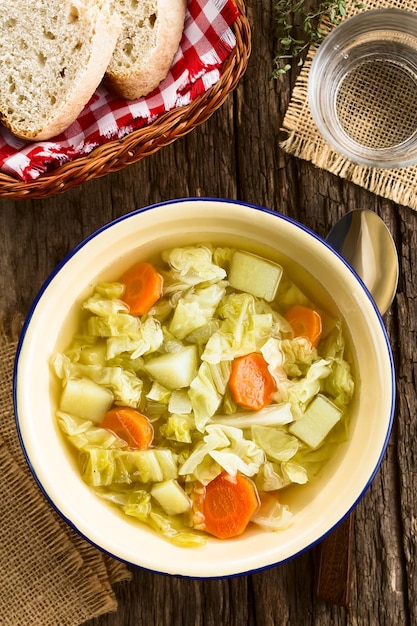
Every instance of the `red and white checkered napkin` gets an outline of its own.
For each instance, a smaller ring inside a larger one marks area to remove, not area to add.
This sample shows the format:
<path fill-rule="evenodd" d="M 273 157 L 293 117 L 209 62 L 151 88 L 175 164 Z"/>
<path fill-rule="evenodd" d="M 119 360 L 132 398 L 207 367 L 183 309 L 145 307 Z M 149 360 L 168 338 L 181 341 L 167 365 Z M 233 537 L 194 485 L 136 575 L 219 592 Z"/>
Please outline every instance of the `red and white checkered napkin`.
<path fill-rule="evenodd" d="M 230 27 L 239 14 L 233 0 L 189 0 L 183 36 L 168 76 L 152 94 L 134 101 L 127 101 L 114 97 L 102 84 L 97 90 L 77 119 L 66 131 L 52 140 L 39 142 L 26 142 L 15 137 L 6 129 L 0 126 L 0 171 L 25 181 L 35 180 L 39 175 L 79 156 L 86 155 L 99 145 L 124 136 L 132 131 L 152 122 L 165 112 L 185 105 L 215 84 L 220 78 L 222 65 L 235 45 L 234 33 Z"/>

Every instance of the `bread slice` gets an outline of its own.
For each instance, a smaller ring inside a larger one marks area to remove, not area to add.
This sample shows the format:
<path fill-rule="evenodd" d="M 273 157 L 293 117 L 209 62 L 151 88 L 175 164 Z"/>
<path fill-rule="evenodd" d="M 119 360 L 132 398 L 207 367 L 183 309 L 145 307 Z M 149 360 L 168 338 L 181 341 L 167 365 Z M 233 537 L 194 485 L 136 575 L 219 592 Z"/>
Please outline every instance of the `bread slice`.
<path fill-rule="evenodd" d="M 123 30 L 120 36 L 105 76 L 105 82 L 109 89 L 124 99 L 132 100 L 148 94 L 167 76 L 182 36 L 186 10 L 187 0 L 113 0 L 115 10 L 121 15 Z"/>
<path fill-rule="evenodd" d="M 119 16 L 112 16 L 109 0 L 2 0 L 0 18 L 0 118 L 14 134 L 24 139 L 39 140 L 51 138 L 67 128 L 76 118 L 93 94 L 102 79 L 113 52 L 121 27 Z"/>

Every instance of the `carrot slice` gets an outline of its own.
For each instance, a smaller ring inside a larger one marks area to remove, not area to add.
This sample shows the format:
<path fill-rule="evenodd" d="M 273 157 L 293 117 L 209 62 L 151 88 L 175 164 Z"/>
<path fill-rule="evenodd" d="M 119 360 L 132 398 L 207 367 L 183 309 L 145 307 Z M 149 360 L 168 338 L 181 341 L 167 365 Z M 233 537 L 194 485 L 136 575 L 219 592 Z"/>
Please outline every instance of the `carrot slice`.
<path fill-rule="evenodd" d="M 320 314 L 316 310 L 300 305 L 295 305 L 286 313 L 285 318 L 289 323 L 293 329 L 295 337 L 305 337 L 310 341 L 313 347 L 316 347 L 320 338 L 322 330 L 322 323 Z"/>
<path fill-rule="evenodd" d="M 148 418 L 131 407 L 116 407 L 107 412 L 104 417 L 101 426 L 109 430 L 128 443 L 129 447 L 137 449 L 146 449 L 152 444 L 154 432 L 153 427 Z"/>
<path fill-rule="evenodd" d="M 268 369 L 268 364 L 260 353 L 248 353 L 250 354 L 235 358 L 232 364 L 231 374 L 229 380 L 229 385 L 234 401 L 238 404 L 246 408 L 254 410 L 259 410 L 271 403 L 271 395 L 276 389 L 275 381 Z"/>
<path fill-rule="evenodd" d="M 260 501 L 257 490 L 253 482 L 248 478 L 239 474 L 232 476 L 224 471 L 206 486 L 203 505 L 204 525 L 204 530 L 220 539 L 228 539 L 242 534 L 259 506 Z"/>
<path fill-rule="evenodd" d="M 162 295 L 163 279 L 152 264 L 144 262 L 139 262 L 124 273 L 120 280 L 125 286 L 125 291 L 122 298 L 123 302 L 128 305 L 131 315 L 142 315 L 146 314 Z"/>

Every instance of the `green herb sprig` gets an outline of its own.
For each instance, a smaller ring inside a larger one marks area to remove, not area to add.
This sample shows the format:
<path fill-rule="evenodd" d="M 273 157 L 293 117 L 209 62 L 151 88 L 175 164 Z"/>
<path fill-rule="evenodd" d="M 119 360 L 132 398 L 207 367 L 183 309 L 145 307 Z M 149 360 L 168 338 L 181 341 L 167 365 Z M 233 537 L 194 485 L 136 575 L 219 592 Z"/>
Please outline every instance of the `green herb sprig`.
<path fill-rule="evenodd" d="M 325 14 L 332 25 L 337 25 L 346 15 L 346 0 L 323 0 L 315 12 L 306 12 L 305 5 L 305 0 L 278 0 L 275 5 L 275 12 L 277 43 L 277 49 L 274 61 L 273 77 L 277 78 L 291 69 L 293 60 L 299 66 L 303 65 L 305 53 L 310 45 L 320 43 L 325 34 L 320 27 L 320 18 Z M 297 19 L 302 22 L 301 28 L 302 34 L 301 39 L 296 36 L 296 27 L 294 23 Z M 365 5 L 357 3 L 356 8 L 361 8 Z"/>

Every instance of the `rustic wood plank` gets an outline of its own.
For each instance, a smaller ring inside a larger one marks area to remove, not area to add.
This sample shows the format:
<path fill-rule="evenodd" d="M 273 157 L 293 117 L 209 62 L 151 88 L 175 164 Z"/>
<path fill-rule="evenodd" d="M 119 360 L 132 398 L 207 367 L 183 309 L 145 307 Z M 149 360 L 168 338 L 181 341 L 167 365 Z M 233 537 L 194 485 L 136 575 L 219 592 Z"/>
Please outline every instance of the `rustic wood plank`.
<path fill-rule="evenodd" d="M 417 448 L 415 444 L 417 436 L 416 350 L 417 334 L 417 311 L 416 292 L 417 270 L 417 214 L 402 208 L 399 212 L 400 221 L 398 225 L 399 247 L 401 255 L 401 273 L 397 298 L 397 324 L 398 336 L 393 344 L 396 356 L 397 374 L 398 411 L 396 424 L 397 440 L 396 455 L 399 464 L 397 482 L 397 491 L 399 495 L 398 520 L 399 529 L 402 534 L 403 548 L 405 555 L 403 593 L 407 595 L 410 625 L 417 623 L 417 580 L 416 573 L 417 551 Z"/>

